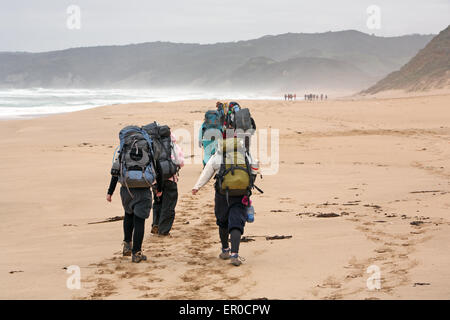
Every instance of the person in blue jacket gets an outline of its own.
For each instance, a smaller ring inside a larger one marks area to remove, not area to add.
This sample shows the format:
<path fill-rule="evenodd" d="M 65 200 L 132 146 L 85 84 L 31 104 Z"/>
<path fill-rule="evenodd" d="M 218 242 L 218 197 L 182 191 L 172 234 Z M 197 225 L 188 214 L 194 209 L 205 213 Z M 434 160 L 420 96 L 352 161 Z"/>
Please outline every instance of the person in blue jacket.
<path fill-rule="evenodd" d="M 223 125 L 225 116 L 224 113 L 224 106 L 221 102 L 217 102 L 216 106 L 217 110 L 210 110 L 205 113 L 205 119 L 199 131 L 199 147 L 204 148 L 203 157 L 203 168 L 211 157 L 213 155 L 216 153 L 218 139 L 215 137 L 219 138 L 223 130 Z"/>

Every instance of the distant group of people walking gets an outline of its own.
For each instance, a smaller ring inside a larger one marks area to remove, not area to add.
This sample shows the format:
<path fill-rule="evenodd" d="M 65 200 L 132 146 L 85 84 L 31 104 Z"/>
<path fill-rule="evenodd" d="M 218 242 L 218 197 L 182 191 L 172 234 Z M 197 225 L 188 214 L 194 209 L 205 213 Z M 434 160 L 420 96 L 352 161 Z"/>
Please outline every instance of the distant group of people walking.
<path fill-rule="evenodd" d="M 304 96 L 304 100 L 307 101 L 314 101 L 323 100 L 327 100 L 327 98 L 328 98 L 326 94 L 325 95 L 323 94 L 305 94 Z"/>
<path fill-rule="evenodd" d="M 295 93 L 293 94 L 285 94 L 284 97 L 285 101 L 289 101 L 296 100 L 297 97 Z"/>
<path fill-rule="evenodd" d="M 142 252 L 145 222 L 153 206 L 153 220 L 151 233 L 163 236 L 169 236 L 175 217 L 175 209 L 178 198 L 179 171 L 184 164 L 184 155 L 169 127 L 154 122 L 144 126 L 127 126 L 119 132 L 120 146 L 115 154 L 111 171 L 111 181 L 107 192 L 106 201 L 111 202 L 117 182 L 121 183 L 120 194 L 124 212 L 123 229 L 124 235 L 122 256 L 132 256 L 131 261 L 137 263 L 148 259 Z M 254 220 L 254 211 L 251 198 L 253 187 L 262 192 L 254 183 L 259 172 L 259 162 L 250 155 L 250 139 L 256 128 L 255 122 L 247 108 L 243 108 L 236 102 L 225 103 L 217 102 L 215 110 L 210 110 L 205 113 L 204 122 L 199 132 L 200 145 L 204 150 L 203 171 L 191 191 L 194 196 L 211 178 L 215 178 L 214 210 L 219 231 L 219 236 L 222 246 L 219 258 L 225 260 L 229 259 L 232 265 L 238 266 L 243 262 L 238 251 L 245 224 Z"/>
<path fill-rule="evenodd" d="M 327 100 L 328 98 L 329 97 L 325 94 L 305 94 L 304 96 L 304 100 L 307 101 L 312 101 Z M 295 94 L 288 93 L 284 95 L 284 100 L 287 101 L 293 101 L 297 99 L 297 95 Z"/>

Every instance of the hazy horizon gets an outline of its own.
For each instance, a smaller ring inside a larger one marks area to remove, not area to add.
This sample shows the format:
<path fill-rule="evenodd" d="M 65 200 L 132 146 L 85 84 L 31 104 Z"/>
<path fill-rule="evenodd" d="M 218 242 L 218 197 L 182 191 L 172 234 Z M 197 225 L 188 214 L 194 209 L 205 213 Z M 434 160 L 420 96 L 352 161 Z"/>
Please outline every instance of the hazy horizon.
<path fill-rule="evenodd" d="M 2 3 L 0 13 L 0 27 L 2 40 L 0 44 L 0 52 L 44 52 L 79 47 L 122 45 L 162 41 L 162 42 L 208 44 L 243 41 L 260 38 L 267 35 L 276 35 L 288 33 L 317 33 L 353 30 L 384 37 L 391 37 L 414 34 L 436 34 L 447 26 L 450 12 L 450 3 L 446 0 L 432 0 L 428 2 L 400 0 L 395 2 L 384 0 L 373 1 L 369 0 L 356 1 L 345 0 L 338 3 L 330 0 L 316 1 L 312 3 L 301 3 L 297 1 L 281 0 L 276 2 L 267 0 L 230 1 L 204 0 L 193 0 L 187 7 L 185 1 L 175 0 L 165 3 L 150 3 L 146 1 L 131 0 L 126 3 L 111 3 L 105 0 L 89 1 L 85 0 L 71 1 L 59 1 L 45 0 L 33 3 L 22 0 L 12 2 Z M 372 4 L 380 8 L 380 28 L 372 29 L 368 27 L 367 22 L 371 14 L 366 11 Z M 67 9 L 72 5 L 77 6 L 80 11 L 79 28 L 68 28 L 67 22 L 74 12 Z"/>

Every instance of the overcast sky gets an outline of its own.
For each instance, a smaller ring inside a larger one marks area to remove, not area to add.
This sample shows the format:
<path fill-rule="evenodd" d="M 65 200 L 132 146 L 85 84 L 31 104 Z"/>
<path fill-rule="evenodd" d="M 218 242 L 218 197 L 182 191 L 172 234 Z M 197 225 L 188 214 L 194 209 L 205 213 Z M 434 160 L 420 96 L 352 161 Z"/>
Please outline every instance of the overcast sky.
<path fill-rule="evenodd" d="M 131 0 L 122 1 L 102 0 L 38 0 L 0 0 L 0 51 L 28 51 L 35 52 L 62 49 L 73 47 L 112 44 L 124 44 L 157 41 L 208 43 L 243 40 L 255 38 L 269 34 L 335 31 L 353 29 L 382 36 L 388 36 L 418 33 L 425 34 L 436 33 L 448 26 L 450 19 L 450 0 L 312 0 L 308 1 L 292 0 Z M 67 8 L 71 5 L 77 5 L 80 9 L 81 29 L 68 29 L 67 24 L 68 17 Z M 380 29 L 369 29 L 366 22 L 370 15 L 366 12 L 369 5 L 377 5 L 380 9 Z"/>

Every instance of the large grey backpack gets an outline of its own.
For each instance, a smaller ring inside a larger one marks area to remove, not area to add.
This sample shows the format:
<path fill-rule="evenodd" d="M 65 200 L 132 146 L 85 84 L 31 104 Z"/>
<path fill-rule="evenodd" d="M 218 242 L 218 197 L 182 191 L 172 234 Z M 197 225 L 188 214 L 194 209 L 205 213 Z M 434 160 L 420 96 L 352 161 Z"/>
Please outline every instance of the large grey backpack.
<path fill-rule="evenodd" d="M 156 171 L 162 181 L 166 181 L 177 173 L 179 168 L 176 163 L 172 159 L 173 149 L 173 145 L 171 139 L 171 133 L 170 128 L 166 125 L 160 125 L 155 122 L 149 124 L 142 127 L 148 134 L 151 137 L 154 154 L 155 166 Z"/>
<path fill-rule="evenodd" d="M 119 182 L 128 188 L 147 188 L 152 185 L 155 179 L 155 173 L 153 161 L 152 142 L 146 131 L 139 127 L 135 126 L 127 126 L 120 131 L 119 135 L 120 143 L 118 160 L 120 165 L 119 174 Z"/>
<path fill-rule="evenodd" d="M 246 131 L 253 128 L 252 123 L 250 112 L 248 108 L 244 108 L 235 112 L 233 125 L 234 123 L 234 129 L 240 129 Z"/>

